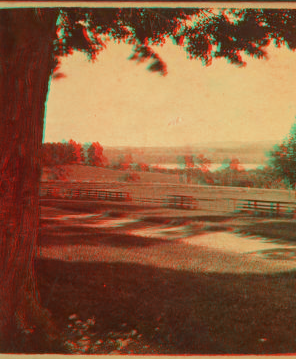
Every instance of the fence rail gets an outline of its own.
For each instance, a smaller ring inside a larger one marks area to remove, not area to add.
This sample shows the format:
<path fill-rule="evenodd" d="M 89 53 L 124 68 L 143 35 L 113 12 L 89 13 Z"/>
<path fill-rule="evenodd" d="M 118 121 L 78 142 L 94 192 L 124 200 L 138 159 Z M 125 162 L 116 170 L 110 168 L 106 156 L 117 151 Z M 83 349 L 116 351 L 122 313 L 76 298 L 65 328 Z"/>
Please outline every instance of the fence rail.
<path fill-rule="evenodd" d="M 240 212 L 247 212 L 255 214 L 262 213 L 268 213 L 272 215 L 278 215 L 290 213 L 296 213 L 296 204 L 292 202 L 276 201 L 269 201 L 253 199 L 238 200 L 237 211 Z"/>
<path fill-rule="evenodd" d="M 296 205 L 295 201 L 270 200 L 251 198 L 252 199 L 222 197 L 214 191 L 205 193 L 192 192 L 186 188 L 187 194 L 184 188 L 180 187 L 174 189 L 170 188 L 164 189 L 160 191 L 157 185 L 148 187 L 129 187 L 111 186 L 111 188 L 100 188 L 100 183 L 81 183 L 65 182 L 61 183 L 43 182 L 41 186 L 40 194 L 41 198 L 62 198 L 66 199 L 104 201 L 131 202 L 135 204 L 153 206 L 160 206 L 168 208 L 184 209 L 189 210 L 201 210 L 221 212 L 239 212 L 256 214 L 263 213 L 268 213 L 272 215 L 278 215 L 296 213 Z M 178 194 L 173 192 L 180 190 Z"/>
<path fill-rule="evenodd" d="M 40 194 L 43 199 L 44 197 L 51 198 L 55 198 L 78 199 L 87 199 L 100 200 L 123 201 L 130 201 L 131 199 L 130 193 L 126 192 L 118 191 L 112 191 L 92 189 L 70 188 L 63 188 L 50 187 L 46 188 L 42 188 Z"/>
<path fill-rule="evenodd" d="M 74 186 L 67 184 L 55 186 L 55 184 L 49 183 L 43 183 L 41 187 L 40 196 L 44 199 L 61 199 L 88 200 L 101 201 L 99 200 L 110 201 L 118 201 L 131 202 L 135 204 L 153 206 L 159 206 L 167 208 L 171 208 L 189 210 L 197 210 L 195 209 L 226 212 L 231 212 L 235 210 L 235 203 L 228 199 L 201 198 L 180 194 L 163 194 L 154 193 L 153 191 L 148 193 L 144 191 L 140 192 L 136 195 L 126 191 L 120 191 L 112 189 L 108 190 L 85 187 L 77 185 Z"/>

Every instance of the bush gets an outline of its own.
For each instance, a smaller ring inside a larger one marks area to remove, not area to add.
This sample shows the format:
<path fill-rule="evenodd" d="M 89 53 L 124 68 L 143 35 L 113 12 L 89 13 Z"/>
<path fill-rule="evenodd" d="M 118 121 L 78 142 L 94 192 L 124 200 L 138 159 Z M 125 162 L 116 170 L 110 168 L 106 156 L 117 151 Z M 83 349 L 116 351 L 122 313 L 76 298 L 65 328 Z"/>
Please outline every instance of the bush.
<path fill-rule="evenodd" d="M 139 174 L 135 173 L 127 173 L 125 174 L 121 176 L 120 176 L 118 180 L 120 181 L 131 182 L 136 182 L 140 181 L 140 177 Z"/>
<path fill-rule="evenodd" d="M 122 331 L 118 332 L 111 332 L 103 337 L 99 336 L 94 330 L 95 323 L 95 319 L 91 318 L 84 322 L 80 320 L 76 314 L 74 314 L 68 317 L 70 322 L 63 335 L 63 341 L 65 352 L 71 354 L 115 354 L 124 351 L 128 354 L 132 354 L 128 347 L 131 343 L 136 343 L 142 336 L 138 334 L 136 330 L 132 330 L 127 332 Z M 126 329 L 126 324 L 122 324 L 122 328 Z"/>

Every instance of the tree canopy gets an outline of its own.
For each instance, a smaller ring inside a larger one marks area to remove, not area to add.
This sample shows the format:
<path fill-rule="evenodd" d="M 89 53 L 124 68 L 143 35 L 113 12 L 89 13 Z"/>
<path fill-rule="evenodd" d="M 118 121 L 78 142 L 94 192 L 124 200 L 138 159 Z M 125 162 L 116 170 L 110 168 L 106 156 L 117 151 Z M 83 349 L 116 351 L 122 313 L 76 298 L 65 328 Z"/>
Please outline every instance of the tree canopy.
<path fill-rule="evenodd" d="M 295 187 L 296 183 L 296 122 L 291 127 L 289 135 L 285 138 L 281 144 L 275 146 L 273 150 L 269 154 L 270 158 L 269 159 L 269 163 L 273 170 L 275 175 L 287 182 L 290 186 Z"/>
<path fill-rule="evenodd" d="M 245 65 L 243 54 L 258 58 L 267 58 L 266 47 L 273 39 L 277 47 L 285 44 L 291 51 L 296 49 L 296 10 L 268 9 L 248 9 L 164 8 L 110 8 L 74 9 L 62 8 L 58 19 L 57 36 L 54 42 L 55 65 L 58 65 L 58 58 L 70 54 L 76 50 L 84 52 L 90 60 L 95 60 L 98 55 L 106 46 L 108 41 L 112 40 L 133 44 L 133 49 L 130 59 L 139 62 L 151 60 L 148 69 L 165 75 L 167 71 L 165 62 L 155 51 L 153 45 L 162 45 L 169 39 L 174 43 L 183 47 L 190 59 L 199 59 L 206 65 L 210 65 L 214 58 L 225 58 L 231 63 L 241 66 Z"/>

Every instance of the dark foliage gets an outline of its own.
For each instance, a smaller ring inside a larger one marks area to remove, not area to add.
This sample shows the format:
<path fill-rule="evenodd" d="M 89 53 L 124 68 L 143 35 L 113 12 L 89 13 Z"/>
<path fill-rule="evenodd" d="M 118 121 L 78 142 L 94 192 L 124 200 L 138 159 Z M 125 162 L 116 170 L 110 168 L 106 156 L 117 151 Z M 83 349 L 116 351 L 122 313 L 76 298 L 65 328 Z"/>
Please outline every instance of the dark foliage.
<path fill-rule="evenodd" d="M 276 145 L 270 153 L 270 164 L 276 174 L 280 178 L 292 187 L 295 187 L 296 181 L 296 124 L 293 125 L 287 138 L 280 145 Z"/>
<path fill-rule="evenodd" d="M 103 154 L 103 147 L 98 143 L 100 142 L 94 142 L 88 147 L 87 152 L 87 154 L 88 160 L 87 160 L 90 165 L 100 167 L 104 167 L 108 163 L 107 159 Z"/>
<path fill-rule="evenodd" d="M 256 58 L 267 58 L 266 47 L 273 39 L 278 47 L 285 44 L 291 51 L 296 49 L 296 10 L 268 9 L 214 9 L 198 8 L 186 9 L 150 8 L 115 8 L 61 9 L 58 24 L 57 37 L 55 41 L 55 55 L 58 57 L 70 54 L 76 50 L 85 52 L 90 60 L 94 60 L 110 39 L 120 42 L 125 42 L 133 45 L 133 49 L 130 59 L 139 62 L 150 60 L 148 69 L 165 75 L 167 71 L 166 64 L 154 50 L 153 45 L 160 45 L 171 39 L 176 45 L 183 46 L 190 59 L 199 59 L 206 65 L 210 65 L 213 58 L 226 58 L 231 63 L 241 66 L 246 64 L 242 56 L 246 54 Z M 58 66 L 58 60 L 54 63 Z"/>

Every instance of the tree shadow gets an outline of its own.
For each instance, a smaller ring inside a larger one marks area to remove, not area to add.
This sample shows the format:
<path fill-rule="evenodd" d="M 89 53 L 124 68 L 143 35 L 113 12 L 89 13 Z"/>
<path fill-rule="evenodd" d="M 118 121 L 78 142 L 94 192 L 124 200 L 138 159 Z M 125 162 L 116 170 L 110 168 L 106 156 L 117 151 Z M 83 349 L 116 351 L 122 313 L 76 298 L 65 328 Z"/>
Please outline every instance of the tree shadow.
<path fill-rule="evenodd" d="M 270 220 L 249 224 L 243 225 L 236 228 L 236 232 L 241 235 L 246 236 L 251 236 L 255 235 L 263 237 L 260 240 L 264 239 L 265 241 L 273 243 L 292 245 L 296 245 L 296 239 L 295 235 L 296 231 L 296 222 L 292 220 Z"/>
<path fill-rule="evenodd" d="M 291 353 L 296 351 L 295 335 L 296 331 L 295 285 L 296 273 L 292 272 L 271 275 L 206 273 L 195 273 L 188 271 L 159 268 L 154 266 L 131 263 L 107 262 L 68 262 L 56 260 L 38 259 L 36 263 L 42 303 L 51 311 L 54 320 L 62 330 L 68 325 L 67 318 L 75 312 L 83 321 L 95 315 L 97 325 L 95 330 L 103 335 L 108 332 L 119 330 L 124 322 L 128 329 L 135 329 L 152 343 L 169 347 L 172 354 L 262 354 Z"/>
<path fill-rule="evenodd" d="M 254 252 L 256 254 L 262 257 L 263 258 L 273 260 L 293 260 L 293 262 L 296 258 L 296 247 L 294 248 L 278 248 L 274 249 L 262 250 Z"/>
<path fill-rule="evenodd" d="M 75 312 L 83 321 L 95 315 L 97 322 L 96 330 L 103 336 L 108 332 L 119 330 L 124 322 L 131 329 L 136 329 L 149 341 L 159 346 L 159 354 L 162 354 L 161 344 L 170 349 L 172 354 L 267 354 L 296 352 L 296 345 L 295 272 L 276 274 L 241 274 L 213 272 L 201 269 L 203 263 L 208 259 L 218 258 L 229 266 L 227 257 L 213 256 L 211 251 L 207 253 L 198 247 L 170 242 L 164 239 L 149 238 L 122 232 L 135 225 L 143 229 L 163 224 L 162 237 L 166 238 L 165 231 L 167 223 L 173 226 L 183 225 L 195 230 L 194 234 L 209 231 L 231 230 L 227 222 L 234 216 L 223 215 L 195 216 L 189 218 L 148 216 L 142 220 L 124 228 L 109 227 L 94 228 L 87 225 L 94 223 L 92 219 L 82 219 L 75 222 L 70 218 L 66 221 L 59 220 L 46 222 L 48 226 L 40 230 L 41 257 L 43 248 L 60 246 L 58 257 L 69 261 L 43 259 L 36 260 L 40 292 L 43 304 L 51 310 L 54 319 L 62 330 L 67 326 L 67 317 Z M 241 232 L 248 228 L 261 228 L 265 236 L 272 223 L 281 233 L 289 221 L 270 221 L 237 226 Z M 68 245 L 78 245 L 78 252 L 85 245 L 95 246 L 83 258 L 89 262 L 70 261 L 72 257 L 66 253 Z M 119 219 L 127 216 L 113 209 L 101 219 Z M 283 259 L 284 254 L 274 252 L 274 259 Z M 289 230 L 290 235 L 295 231 L 293 225 Z M 135 258 L 140 258 L 140 264 L 134 263 Z M 207 222 L 204 227 L 198 224 L 203 221 Z M 173 268 L 163 268 L 172 263 Z M 177 233 L 168 230 L 168 235 Z M 100 217 L 94 220 L 100 224 Z M 95 251 L 101 255 L 96 256 Z"/>
<path fill-rule="evenodd" d="M 91 228 L 67 227 L 67 229 L 63 229 L 63 231 L 52 234 L 47 233 L 39 237 L 38 243 L 42 251 L 42 247 L 61 246 L 87 245 L 96 246 L 104 245 L 105 246 L 131 249 L 138 247 L 140 248 L 149 247 L 162 244 L 168 244 L 167 240 L 155 238 L 147 238 L 140 236 L 121 233 L 117 234 L 110 231 L 102 230 L 96 231 Z"/>
<path fill-rule="evenodd" d="M 40 225 L 41 229 L 43 227 L 47 227 L 47 226 L 49 227 L 62 226 L 62 223 L 60 219 L 52 218 L 42 218 L 40 221 Z"/>
<path fill-rule="evenodd" d="M 229 226 L 212 224 L 208 225 L 203 225 L 203 223 L 197 223 L 190 220 L 175 219 L 166 224 L 157 222 L 151 222 L 139 220 L 128 222 L 104 222 L 107 218 L 103 216 L 102 217 L 93 219 L 76 219 L 70 218 L 66 220 L 47 219 L 41 221 L 41 227 L 38 242 L 39 246 L 64 245 L 92 245 L 97 246 L 102 244 L 113 247 L 131 248 L 136 247 L 148 247 L 161 244 L 168 244 L 168 241 L 180 239 L 212 232 L 232 230 Z M 152 230 L 152 234 L 148 233 Z"/>
<path fill-rule="evenodd" d="M 225 222 L 234 218 L 234 216 L 232 215 L 197 215 L 199 216 L 194 215 L 192 216 L 186 216 L 182 217 L 178 216 L 179 217 L 173 216 L 146 216 L 142 219 L 148 222 L 162 224 L 172 224 L 181 225 L 194 222 Z"/>
<path fill-rule="evenodd" d="M 204 232 L 215 232 L 228 231 L 232 231 L 233 229 L 233 227 L 228 226 L 230 225 L 225 225 L 221 224 L 223 225 L 208 225 L 204 227 Z"/>
<path fill-rule="evenodd" d="M 68 210 L 72 212 L 87 213 L 98 213 L 104 211 L 110 211 L 131 212 L 129 211 L 140 212 L 145 211 L 145 206 L 143 206 L 131 203 L 119 202 L 114 202 L 96 201 L 72 200 L 60 200 L 44 199 L 40 199 L 40 206 L 53 207 L 62 210 Z"/>
<path fill-rule="evenodd" d="M 168 217 L 141 217 L 137 219 L 129 217 L 127 213 L 114 211 L 107 211 L 98 216 L 92 215 L 86 217 L 83 215 L 75 217 L 71 216 L 64 216 L 59 219 L 53 218 L 41 219 L 41 227 L 38 244 L 42 246 L 61 245 L 82 245 L 84 244 L 97 246 L 102 244 L 113 247 L 131 248 L 134 247 L 148 247 L 160 244 L 168 243 L 168 241 L 180 239 L 210 232 L 225 231 L 233 229 L 221 222 L 221 216 L 216 216 L 210 219 L 218 221 L 219 225 L 215 222 L 205 224 L 201 221 L 192 220 L 192 218 Z M 148 239 L 149 234 L 144 234 L 147 229 L 154 232 Z M 228 216 L 223 216 L 222 218 L 227 222 Z M 132 232 L 136 230 L 136 234 Z M 200 217 L 194 217 L 195 219 Z"/>

